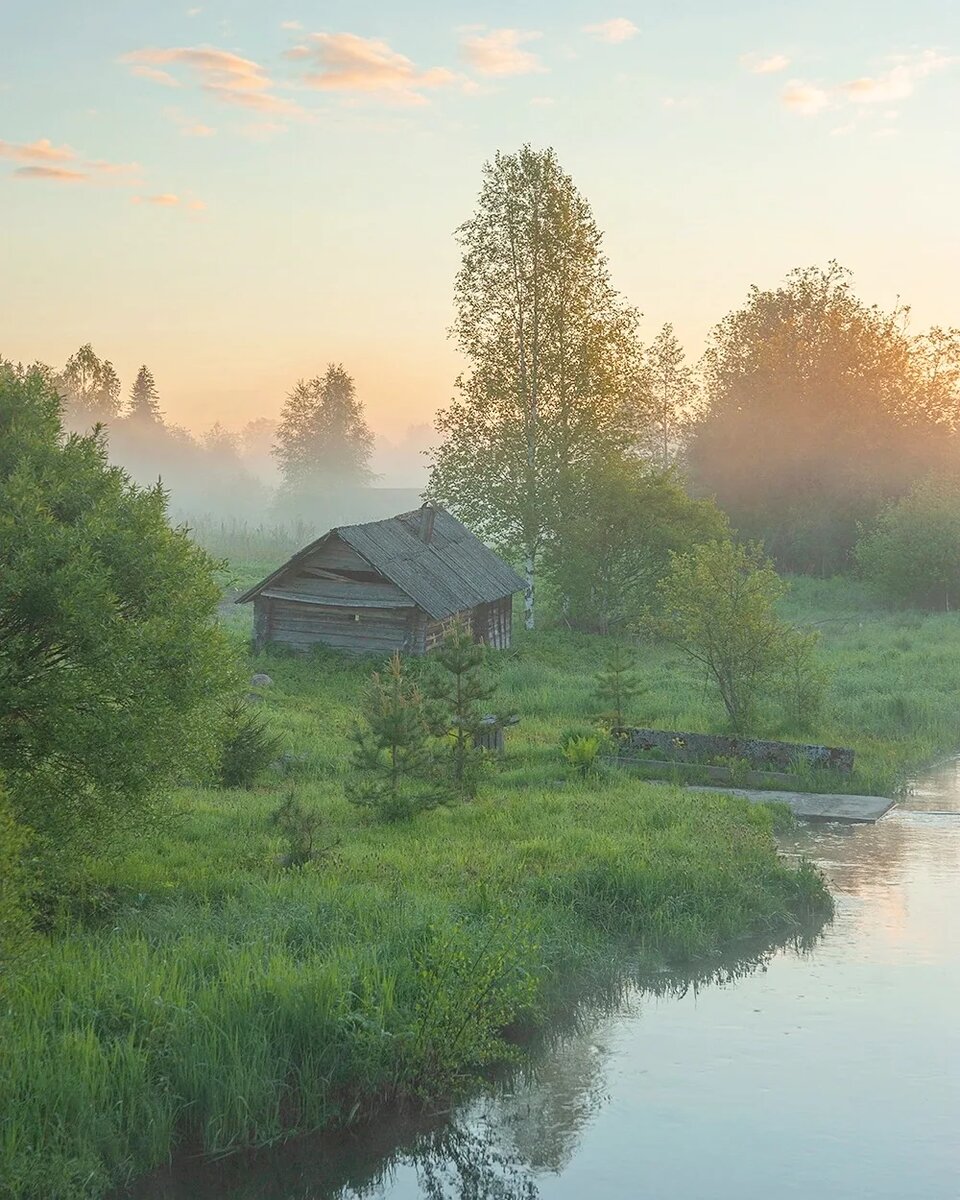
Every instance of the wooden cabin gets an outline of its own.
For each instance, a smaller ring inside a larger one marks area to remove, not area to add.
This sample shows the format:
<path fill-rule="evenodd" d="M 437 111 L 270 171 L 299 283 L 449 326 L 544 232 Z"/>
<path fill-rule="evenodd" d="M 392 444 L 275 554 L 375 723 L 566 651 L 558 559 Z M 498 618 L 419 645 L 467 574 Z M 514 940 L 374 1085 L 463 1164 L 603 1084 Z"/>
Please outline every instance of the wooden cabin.
<path fill-rule="evenodd" d="M 375 522 L 337 527 L 299 551 L 272 574 L 239 597 L 237 603 L 254 603 L 254 648 L 277 642 L 304 651 L 317 643 L 354 653 L 402 653 L 420 656 L 435 646 L 451 623 L 459 618 L 468 622 L 477 640 L 499 649 L 511 645 L 512 596 L 526 586 L 519 575 L 444 509 L 426 504 L 418 510 Z"/>

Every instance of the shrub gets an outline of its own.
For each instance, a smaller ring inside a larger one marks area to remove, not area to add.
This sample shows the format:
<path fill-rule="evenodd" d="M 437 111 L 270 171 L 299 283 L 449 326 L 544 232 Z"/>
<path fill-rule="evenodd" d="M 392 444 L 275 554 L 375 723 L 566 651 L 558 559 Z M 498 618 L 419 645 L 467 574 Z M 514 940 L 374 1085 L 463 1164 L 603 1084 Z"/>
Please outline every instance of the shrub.
<path fill-rule="evenodd" d="M 790 684 L 795 711 L 808 722 L 823 691 L 824 681 L 813 657 L 817 636 L 800 632 L 778 618 L 775 606 L 788 590 L 759 545 L 720 541 L 702 545 L 685 554 L 673 556 L 670 573 L 658 586 L 662 615 L 647 618 L 647 628 L 663 637 L 703 670 L 708 680 L 716 687 L 733 729 L 741 732 L 755 716 L 760 699 L 771 686 L 781 687 L 785 677 Z"/>
<path fill-rule="evenodd" d="M 270 732 L 262 716 L 245 699 L 239 698 L 228 704 L 225 716 L 224 736 L 218 774 L 221 786 L 250 788 L 262 772 L 275 760 L 281 745 L 281 738 Z"/>
<path fill-rule="evenodd" d="M 213 618 L 220 595 L 214 560 L 168 523 L 164 490 L 137 488 L 123 471 L 109 465 L 104 433 L 65 436 L 61 424 L 61 402 L 47 375 L 39 370 L 22 371 L 0 362 L 0 760 L 15 821 L 31 831 L 31 868 L 51 896 L 69 876 L 77 877 L 87 859 L 108 854 L 122 836 L 142 829 L 169 784 L 186 770 L 208 770 L 217 755 L 215 710 L 235 680 L 234 656 Z"/>

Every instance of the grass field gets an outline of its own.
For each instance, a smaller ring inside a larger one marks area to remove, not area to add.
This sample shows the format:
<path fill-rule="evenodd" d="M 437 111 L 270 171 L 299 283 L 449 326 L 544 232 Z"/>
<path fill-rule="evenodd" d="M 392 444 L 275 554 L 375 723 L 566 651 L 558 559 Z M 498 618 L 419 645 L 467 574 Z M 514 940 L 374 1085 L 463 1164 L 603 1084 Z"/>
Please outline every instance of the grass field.
<path fill-rule="evenodd" d="M 111 1184 L 164 1160 L 176 1145 L 213 1153 L 274 1140 L 293 1130 L 341 1124 L 382 1103 L 449 1090 L 509 1052 L 503 1032 L 546 1020 L 569 979 L 604 979 L 616 945 L 645 960 L 702 965 L 749 938 L 787 938 L 827 917 L 830 903 L 813 871 L 788 869 L 775 855 L 772 810 L 619 777 L 581 784 L 565 777 L 557 746 L 562 732 L 592 719 L 591 678 L 603 650 L 600 639 L 556 630 L 525 636 L 498 663 L 501 704 L 521 714 L 504 759 L 490 771 L 477 802 L 427 812 L 407 826 L 369 826 L 343 797 L 350 728 L 369 665 L 322 654 L 310 658 L 260 655 L 249 667 L 272 675 L 262 709 L 284 742 L 285 764 L 251 792 L 184 788 L 171 798 L 169 820 L 113 862 L 96 868 L 89 900 L 52 935 L 42 957 L 9 988 L 0 1014 L 0 1197 L 99 1197 Z M 854 584 L 799 581 L 787 605 L 792 618 L 821 628 L 834 682 L 818 740 L 853 745 L 858 751 L 857 789 L 889 790 L 915 764 L 960 744 L 960 618 L 879 611 Z M 655 646 L 639 646 L 642 687 L 631 720 L 690 730 L 723 728 L 718 705 L 675 654 Z M 277 864 L 285 846 L 270 816 L 290 793 L 322 816 L 317 861 L 287 872 Z M 235 573 L 247 584 L 275 560 L 240 562 Z M 249 611 L 238 609 L 228 619 L 242 640 Z M 765 733 L 790 735 L 771 713 Z"/>

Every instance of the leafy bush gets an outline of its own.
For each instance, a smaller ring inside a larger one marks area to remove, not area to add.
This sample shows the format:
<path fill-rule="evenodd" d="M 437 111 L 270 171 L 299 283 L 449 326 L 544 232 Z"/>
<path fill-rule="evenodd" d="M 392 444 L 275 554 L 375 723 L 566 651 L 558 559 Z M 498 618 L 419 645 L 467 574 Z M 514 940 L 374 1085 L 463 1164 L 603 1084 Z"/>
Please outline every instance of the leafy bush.
<path fill-rule="evenodd" d="M 821 699 L 826 680 L 813 658 L 818 635 L 797 630 L 777 617 L 776 606 L 788 590 L 759 544 L 742 545 L 727 540 L 704 544 L 687 553 L 674 555 L 669 575 L 658 586 L 662 614 L 648 618 L 646 627 L 677 647 L 689 659 L 700 666 L 719 694 L 733 729 L 741 732 L 756 715 L 761 697 L 770 690 L 782 691 L 786 678 L 798 719 L 809 721 Z"/>
<path fill-rule="evenodd" d="M 905 497 L 883 509 L 871 531 L 863 532 L 854 552 L 860 572 L 889 598 L 900 603 L 911 603 L 928 608 L 955 609 L 960 601 L 960 483 L 953 478 L 931 477 L 916 485 Z"/>
<path fill-rule="evenodd" d="M 221 786 L 250 788 L 262 772 L 275 760 L 281 745 L 280 737 L 270 732 L 262 716 L 245 699 L 237 698 L 228 705 L 225 716 L 224 738 L 218 774 Z"/>
<path fill-rule="evenodd" d="M 187 770 L 208 770 L 216 755 L 214 711 L 234 680 L 234 655 L 213 618 L 220 595 L 214 560 L 168 523 L 163 489 L 139 489 L 122 470 L 109 465 L 104 434 L 65 436 L 61 426 L 61 402 L 47 374 L 38 369 L 24 371 L 0 362 L 0 715 L 0 761 L 15 822 L 32 832 L 30 859 L 39 881 L 52 896 L 93 857 L 103 857 L 126 834 L 142 828 L 170 782 Z"/>

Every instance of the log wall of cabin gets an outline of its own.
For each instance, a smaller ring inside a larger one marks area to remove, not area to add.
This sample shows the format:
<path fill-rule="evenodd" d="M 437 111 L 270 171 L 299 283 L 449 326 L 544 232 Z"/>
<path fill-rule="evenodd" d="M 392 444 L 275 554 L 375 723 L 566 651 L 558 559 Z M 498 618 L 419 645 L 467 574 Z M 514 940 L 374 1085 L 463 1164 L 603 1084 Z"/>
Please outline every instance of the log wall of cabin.
<path fill-rule="evenodd" d="M 353 653 L 377 653 L 408 652 L 411 648 L 409 644 L 412 609 L 366 607 L 354 609 L 273 599 L 270 603 L 268 641 L 286 645 L 297 650 L 307 650 L 318 643 Z"/>

